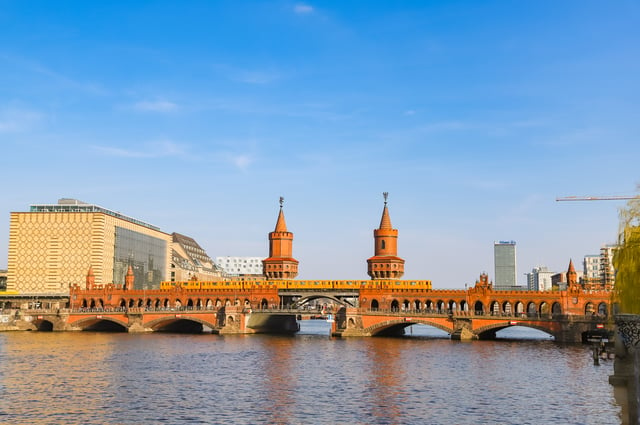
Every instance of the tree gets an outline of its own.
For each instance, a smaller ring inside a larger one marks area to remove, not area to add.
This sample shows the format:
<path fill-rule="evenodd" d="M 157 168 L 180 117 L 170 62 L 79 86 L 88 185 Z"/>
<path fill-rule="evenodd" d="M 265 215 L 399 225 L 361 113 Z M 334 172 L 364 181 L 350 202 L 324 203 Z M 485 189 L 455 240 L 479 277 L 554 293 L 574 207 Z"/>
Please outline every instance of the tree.
<path fill-rule="evenodd" d="M 613 263 L 616 272 L 614 292 L 622 313 L 640 314 L 640 197 L 636 197 L 628 201 L 625 207 L 620 209 L 620 227 L 618 237 L 618 246 L 614 252 Z"/>

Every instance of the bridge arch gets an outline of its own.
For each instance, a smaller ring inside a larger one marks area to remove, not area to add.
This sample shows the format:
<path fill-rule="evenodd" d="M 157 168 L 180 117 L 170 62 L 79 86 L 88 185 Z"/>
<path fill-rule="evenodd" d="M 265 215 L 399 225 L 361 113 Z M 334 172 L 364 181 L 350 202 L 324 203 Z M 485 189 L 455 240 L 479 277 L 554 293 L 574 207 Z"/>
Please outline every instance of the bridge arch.
<path fill-rule="evenodd" d="M 31 322 L 35 326 L 35 330 L 43 332 L 48 332 L 53 331 L 54 327 L 54 325 L 51 321 L 43 319 L 38 319 Z"/>
<path fill-rule="evenodd" d="M 540 331 L 550 335 L 558 340 L 556 332 L 553 328 L 540 325 L 538 324 L 530 323 L 524 322 L 518 322 L 515 326 L 509 322 L 505 322 L 492 324 L 478 328 L 474 332 L 480 340 L 487 339 L 495 339 L 496 334 L 498 331 L 516 326 L 526 327 Z"/>
<path fill-rule="evenodd" d="M 478 300 L 478 301 L 475 302 L 474 307 L 474 313 L 477 315 L 483 315 L 485 311 L 484 306 L 482 302 Z"/>
<path fill-rule="evenodd" d="M 539 310 L 539 314 L 542 315 L 548 315 L 550 312 L 550 308 L 547 302 L 543 301 L 540 305 Z"/>
<path fill-rule="evenodd" d="M 512 310 L 512 306 L 511 302 L 507 301 L 505 301 L 502 305 L 502 313 L 506 314 L 507 315 L 511 315 L 513 311 Z"/>
<path fill-rule="evenodd" d="M 514 309 L 515 314 L 519 315 L 524 314 L 524 305 L 521 301 L 517 301 L 515 304 L 515 311 Z"/>
<path fill-rule="evenodd" d="M 449 334 L 453 333 L 453 328 L 441 324 L 428 318 L 412 318 L 410 321 L 405 318 L 398 318 L 385 321 L 372 325 L 364 329 L 364 332 L 372 336 L 393 335 L 399 334 L 401 330 L 411 325 L 420 324 L 434 327 L 443 331 Z"/>
<path fill-rule="evenodd" d="M 551 313 L 554 315 L 558 315 L 562 314 L 562 308 L 560 303 L 558 302 L 554 302 L 552 306 Z"/>
<path fill-rule="evenodd" d="M 191 316 L 180 315 L 180 317 L 163 317 L 152 320 L 144 324 L 144 327 L 151 329 L 155 332 L 191 333 L 202 333 L 205 326 L 211 329 L 215 329 L 216 325 L 197 317 Z"/>
<path fill-rule="evenodd" d="M 537 315 L 537 307 L 536 303 L 532 302 L 529 302 L 527 305 L 527 314 L 531 316 L 533 316 Z"/>
<path fill-rule="evenodd" d="M 95 317 L 82 318 L 70 323 L 71 328 L 79 328 L 84 331 L 95 331 L 118 332 L 128 332 L 128 324 L 121 320 L 106 316 L 101 318 Z"/>
<path fill-rule="evenodd" d="M 315 293 L 313 294 L 309 294 L 302 297 L 294 302 L 293 305 L 294 307 L 298 307 L 306 304 L 312 301 L 320 299 L 327 299 L 333 301 L 333 302 L 345 307 L 354 307 L 351 304 L 333 295 L 320 293 Z M 370 308 L 374 308 L 373 305 L 374 301 L 377 303 L 379 302 L 377 300 L 371 300 L 372 307 Z"/>

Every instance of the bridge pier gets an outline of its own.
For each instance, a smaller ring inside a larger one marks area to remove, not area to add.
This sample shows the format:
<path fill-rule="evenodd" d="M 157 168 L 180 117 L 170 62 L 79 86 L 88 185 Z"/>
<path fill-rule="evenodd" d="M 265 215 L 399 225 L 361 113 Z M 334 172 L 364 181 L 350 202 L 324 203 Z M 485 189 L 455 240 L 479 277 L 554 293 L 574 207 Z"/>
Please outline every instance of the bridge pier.
<path fill-rule="evenodd" d="M 464 318 L 453 318 L 453 324 L 454 330 L 450 336 L 452 340 L 468 341 L 475 340 L 479 339 L 477 335 L 472 331 L 473 327 L 473 323 L 472 319 Z"/>

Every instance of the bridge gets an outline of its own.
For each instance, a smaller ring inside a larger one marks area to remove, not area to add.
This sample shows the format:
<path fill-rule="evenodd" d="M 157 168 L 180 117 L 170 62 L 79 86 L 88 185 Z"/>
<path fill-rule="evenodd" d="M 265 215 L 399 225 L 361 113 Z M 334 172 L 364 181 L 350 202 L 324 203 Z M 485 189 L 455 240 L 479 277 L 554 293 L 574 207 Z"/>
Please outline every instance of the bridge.
<path fill-rule="evenodd" d="M 584 334 L 601 326 L 612 327 L 607 320 L 614 312 L 610 291 L 589 291 L 572 282 L 566 290 L 550 291 L 496 291 L 483 273 L 473 287 L 463 290 L 433 290 L 430 285 L 407 281 L 347 281 L 314 281 L 314 286 L 292 281 L 285 285 L 272 282 L 228 283 L 217 285 L 175 285 L 153 290 L 128 289 L 125 285 L 86 285 L 84 289 L 77 285 L 71 287 L 67 304 L 58 308 L 17 310 L 9 319 L 24 329 L 63 331 L 86 330 L 140 332 L 209 332 L 225 334 L 236 333 L 293 333 L 297 331 L 297 318 L 309 311 L 300 309 L 315 299 L 327 299 L 339 306 L 332 328 L 332 335 L 341 337 L 356 336 L 397 335 L 406 327 L 415 324 L 433 326 L 450 334 L 453 339 L 468 340 L 493 338 L 499 330 L 513 326 L 524 326 L 544 331 L 555 337 L 556 341 L 579 342 L 584 339 Z M 29 305 L 41 305 L 38 301 Z"/>

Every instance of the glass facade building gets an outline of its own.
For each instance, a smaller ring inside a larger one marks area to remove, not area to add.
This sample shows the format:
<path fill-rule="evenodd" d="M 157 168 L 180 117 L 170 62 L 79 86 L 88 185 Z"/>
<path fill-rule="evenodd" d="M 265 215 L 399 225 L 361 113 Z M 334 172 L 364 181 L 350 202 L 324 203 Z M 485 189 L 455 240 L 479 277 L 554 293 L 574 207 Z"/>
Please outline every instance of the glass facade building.
<path fill-rule="evenodd" d="M 495 285 L 496 289 L 513 287 L 517 285 L 516 254 L 516 241 L 500 241 L 498 242 L 494 242 L 494 249 Z"/>
<path fill-rule="evenodd" d="M 132 230 L 116 226 L 115 231 L 114 261 L 113 272 L 114 283 L 123 285 L 125 276 L 130 265 L 134 274 L 134 289 L 155 289 L 160 287 L 160 282 L 166 280 L 165 271 L 165 265 L 167 261 L 167 241 Z"/>

